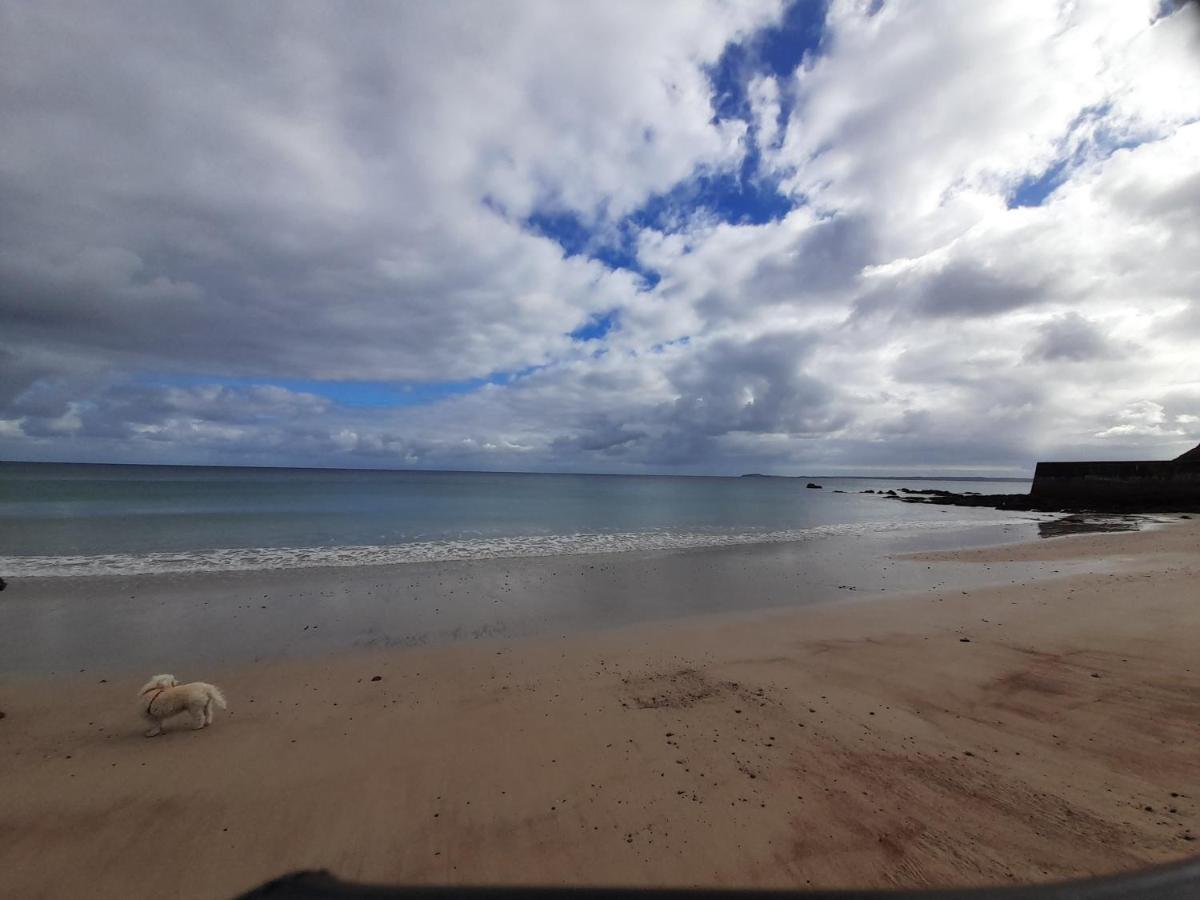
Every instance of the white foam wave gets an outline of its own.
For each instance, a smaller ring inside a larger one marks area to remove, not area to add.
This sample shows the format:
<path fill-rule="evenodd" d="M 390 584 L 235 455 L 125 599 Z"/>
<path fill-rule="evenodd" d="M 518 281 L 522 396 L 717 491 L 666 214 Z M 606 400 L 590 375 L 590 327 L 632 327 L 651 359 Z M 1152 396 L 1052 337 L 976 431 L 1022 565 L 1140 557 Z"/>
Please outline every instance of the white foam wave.
<path fill-rule="evenodd" d="M 47 577 L 248 571 L 301 568 L 382 565 L 446 561 L 630 552 L 805 541 L 826 537 L 890 532 L 956 529 L 1013 523 L 1011 519 L 983 520 L 976 519 L 929 522 L 879 522 L 816 526 L 811 528 L 775 531 L 715 533 L 666 531 L 522 536 L 482 539 L 433 540 L 393 545 L 281 548 L 217 549 L 181 552 L 120 553 L 70 556 L 0 556 L 0 570 L 6 577 Z"/>

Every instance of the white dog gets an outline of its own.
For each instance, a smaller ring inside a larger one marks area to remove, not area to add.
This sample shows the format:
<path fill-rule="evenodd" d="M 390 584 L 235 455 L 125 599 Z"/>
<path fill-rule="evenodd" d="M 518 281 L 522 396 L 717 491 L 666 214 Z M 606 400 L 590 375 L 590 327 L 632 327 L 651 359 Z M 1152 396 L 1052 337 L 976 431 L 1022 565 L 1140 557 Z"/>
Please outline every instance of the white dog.
<path fill-rule="evenodd" d="M 201 682 L 196 682 L 180 685 L 172 674 L 155 675 L 139 692 L 140 713 L 152 726 L 144 735 L 150 737 L 161 734 L 164 720 L 186 711 L 190 714 L 193 729 L 200 729 L 213 722 L 213 704 L 225 710 L 227 703 L 217 686 Z"/>

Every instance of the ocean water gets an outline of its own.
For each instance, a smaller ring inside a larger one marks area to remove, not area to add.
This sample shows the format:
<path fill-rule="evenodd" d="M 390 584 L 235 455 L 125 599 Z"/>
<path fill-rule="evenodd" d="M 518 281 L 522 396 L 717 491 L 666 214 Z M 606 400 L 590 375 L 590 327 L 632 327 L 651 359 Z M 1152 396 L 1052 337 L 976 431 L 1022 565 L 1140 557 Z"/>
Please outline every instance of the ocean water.
<path fill-rule="evenodd" d="M 258 570 L 665 549 L 808 540 L 828 536 L 899 532 L 928 533 L 1012 523 L 1014 515 L 990 510 L 920 506 L 861 492 L 907 488 L 939 488 L 995 493 L 1026 493 L 1029 482 L 822 478 L 822 490 L 806 489 L 806 479 L 628 476 L 0 463 L 0 574 L 12 577 Z"/>

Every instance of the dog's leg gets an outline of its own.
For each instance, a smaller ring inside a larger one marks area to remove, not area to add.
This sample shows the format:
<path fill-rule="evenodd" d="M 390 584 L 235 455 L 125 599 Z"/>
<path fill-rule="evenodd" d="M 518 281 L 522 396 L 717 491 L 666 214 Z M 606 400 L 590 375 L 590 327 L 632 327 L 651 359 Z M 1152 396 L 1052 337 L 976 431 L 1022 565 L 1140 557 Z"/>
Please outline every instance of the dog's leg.
<path fill-rule="evenodd" d="M 211 724 L 213 720 L 213 702 L 211 698 L 208 698 L 205 704 L 203 713 L 204 717 L 204 724 L 207 725 Z"/>
<path fill-rule="evenodd" d="M 144 737 L 153 737 L 162 734 L 162 727 L 161 722 L 156 722 L 151 728 L 144 733 Z"/>
<path fill-rule="evenodd" d="M 192 726 L 194 730 L 202 729 L 206 723 L 203 708 L 191 710 Z"/>

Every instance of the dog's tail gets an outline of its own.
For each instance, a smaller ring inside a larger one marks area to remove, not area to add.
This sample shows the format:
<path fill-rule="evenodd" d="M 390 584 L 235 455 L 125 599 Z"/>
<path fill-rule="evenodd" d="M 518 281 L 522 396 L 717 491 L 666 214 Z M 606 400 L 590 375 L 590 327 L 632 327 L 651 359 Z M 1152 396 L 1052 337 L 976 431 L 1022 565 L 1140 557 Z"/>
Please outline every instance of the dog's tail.
<path fill-rule="evenodd" d="M 206 692 L 209 698 L 213 701 L 222 709 L 227 709 L 226 699 L 218 688 L 214 685 L 206 684 Z"/>

